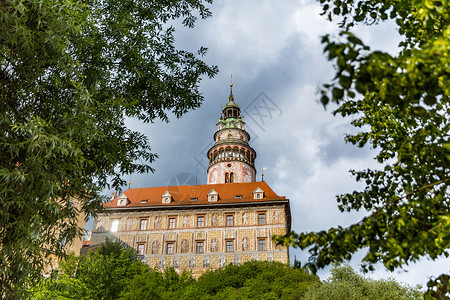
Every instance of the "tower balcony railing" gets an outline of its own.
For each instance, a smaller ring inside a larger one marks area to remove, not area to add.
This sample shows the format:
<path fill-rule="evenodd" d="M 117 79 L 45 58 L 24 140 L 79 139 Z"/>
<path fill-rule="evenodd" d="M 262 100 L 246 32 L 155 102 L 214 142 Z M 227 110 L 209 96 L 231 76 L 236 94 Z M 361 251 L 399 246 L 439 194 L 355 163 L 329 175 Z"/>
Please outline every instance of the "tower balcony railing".
<path fill-rule="evenodd" d="M 210 166 L 216 163 L 230 161 L 238 161 L 246 163 L 254 167 L 254 162 L 245 158 L 240 157 L 236 157 L 231 156 L 227 157 L 218 158 L 214 160 L 210 161 L 209 166 Z"/>

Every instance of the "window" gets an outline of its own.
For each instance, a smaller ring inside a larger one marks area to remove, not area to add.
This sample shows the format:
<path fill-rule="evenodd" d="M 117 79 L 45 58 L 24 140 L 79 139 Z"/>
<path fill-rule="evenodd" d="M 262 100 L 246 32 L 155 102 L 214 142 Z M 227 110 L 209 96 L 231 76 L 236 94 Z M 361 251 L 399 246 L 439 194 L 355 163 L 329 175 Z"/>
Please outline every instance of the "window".
<path fill-rule="evenodd" d="M 174 243 L 167 243 L 166 250 L 166 254 L 173 254 L 174 252 Z"/>
<path fill-rule="evenodd" d="M 234 181 L 234 176 L 235 178 L 234 173 L 230 173 L 230 183 L 233 183 Z"/>
<path fill-rule="evenodd" d="M 137 245 L 137 255 L 144 255 L 145 248 L 145 244 L 141 243 Z"/>
<path fill-rule="evenodd" d="M 172 198 L 171 194 L 167 191 L 161 196 L 162 198 L 162 203 L 171 203 L 172 199 Z"/>
<path fill-rule="evenodd" d="M 203 253 L 203 249 L 204 243 L 202 242 L 197 242 L 196 245 L 196 253 Z"/>
<path fill-rule="evenodd" d="M 204 225 L 204 218 L 205 220 L 204 216 L 198 216 L 197 219 L 197 227 L 204 227 L 205 223 Z"/>
<path fill-rule="evenodd" d="M 197 201 L 199 199 L 197 198 L 191 198 L 190 201 L 193 202 Z"/>
<path fill-rule="evenodd" d="M 264 239 L 259 239 L 258 242 L 258 250 L 261 251 L 265 251 L 266 249 L 266 240 Z"/>
<path fill-rule="evenodd" d="M 140 203 L 147 203 L 148 201 L 148 199 L 143 199 L 145 200 L 141 200 Z"/>
<path fill-rule="evenodd" d="M 235 195 L 235 199 L 242 199 L 242 195 Z"/>
<path fill-rule="evenodd" d="M 111 227 L 110 231 L 113 232 L 117 232 L 118 230 L 119 224 L 119 220 L 113 220 L 111 223 Z"/>
<path fill-rule="evenodd" d="M 213 189 L 207 194 L 208 198 L 209 203 L 210 202 L 214 202 L 218 201 L 219 197 L 218 198 L 218 193 Z"/>
<path fill-rule="evenodd" d="M 149 221 L 145 218 L 146 219 L 140 219 L 139 228 L 139 230 L 146 230 L 147 228 L 147 221 Z"/>
<path fill-rule="evenodd" d="M 175 228 L 176 226 L 176 219 L 174 218 L 169 218 L 168 223 L 168 228 Z"/>
<path fill-rule="evenodd" d="M 258 199 L 263 199 L 264 197 L 264 191 L 260 188 L 259 187 L 253 191 L 253 197 L 255 200 Z"/>
<path fill-rule="evenodd" d="M 234 224 L 234 216 L 232 215 L 226 215 L 226 225 L 229 226 L 233 226 Z"/>
<path fill-rule="evenodd" d="M 264 213 L 258 213 L 258 223 L 259 225 L 263 225 L 266 224 L 266 214 Z"/>
<path fill-rule="evenodd" d="M 128 199 L 126 195 L 122 193 L 117 199 L 118 199 L 117 205 L 120 206 L 126 206 L 128 203 Z"/>
<path fill-rule="evenodd" d="M 229 173 L 225 173 L 225 183 L 229 183 L 229 179 L 230 181 L 229 177 Z"/>
<path fill-rule="evenodd" d="M 233 252 L 234 250 L 234 242 L 233 240 L 229 240 L 227 241 L 226 242 L 226 252 Z"/>

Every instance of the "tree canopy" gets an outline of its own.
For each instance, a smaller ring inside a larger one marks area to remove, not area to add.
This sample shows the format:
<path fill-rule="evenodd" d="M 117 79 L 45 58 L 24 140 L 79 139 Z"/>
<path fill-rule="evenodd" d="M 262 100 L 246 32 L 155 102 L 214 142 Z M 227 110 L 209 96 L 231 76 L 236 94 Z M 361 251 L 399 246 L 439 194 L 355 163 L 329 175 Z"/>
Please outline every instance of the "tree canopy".
<path fill-rule="evenodd" d="M 400 284 L 393 280 L 371 280 L 357 274 L 348 266 L 335 266 L 329 279 L 322 282 L 318 277 L 299 267 L 292 267 L 276 262 L 252 261 L 239 265 L 229 265 L 203 274 L 198 279 L 194 279 L 189 271 L 177 272 L 171 267 L 161 271 L 152 269 L 137 259 L 136 251 L 118 242 L 107 241 L 101 250 L 83 257 L 70 256 L 58 269 L 54 270 L 49 278 L 43 280 L 29 292 L 28 296 L 33 299 L 82 299 L 184 299 L 188 300 L 197 299 L 202 300 L 215 299 L 350 299 L 419 299 L 423 295 L 418 289 Z"/>
<path fill-rule="evenodd" d="M 368 250 L 362 261 L 363 270 L 372 270 L 375 263 L 382 262 L 387 269 L 392 270 L 426 257 L 433 259 L 449 256 L 450 234 L 450 201 L 449 197 L 450 173 L 450 143 L 449 139 L 450 123 L 450 54 L 450 3 L 446 1 L 419 0 L 415 1 L 347 0 L 321 0 L 324 14 L 331 20 L 338 19 L 343 30 L 338 37 L 324 36 L 322 40 L 327 58 L 334 62 L 336 74 L 333 80 L 321 88 L 321 101 L 325 107 L 331 102 L 339 104 L 333 114 L 352 118 L 351 124 L 359 129 L 359 133 L 346 135 L 346 141 L 360 147 L 368 146 L 378 150 L 375 158 L 380 164 L 380 169 L 350 170 L 357 180 L 365 184 L 365 189 L 337 196 L 340 211 L 366 210 L 368 215 L 356 223 L 345 228 L 338 227 L 319 232 L 291 233 L 275 240 L 308 250 L 311 255 L 308 266 L 315 270 L 334 262 L 350 259 L 355 252 L 361 249 Z M 373 25 L 388 19 L 393 20 L 402 39 L 396 54 L 371 49 L 350 30 L 357 24 Z M 448 281 L 448 276 L 443 276 L 441 280 Z"/>
<path fill-rule="evenodd" d="M 368 278 L 358 274 L 348 265 L 343 265 L 339 266 L 335 265 L 331 270 L 331 276 L 324 281 L 310 287 L 307 291 L 303 299 L 308 300 L 318 299 L 341 300 L 351 300 L 349 299 L 367 300 L 374 299 L 381 300 L 398 299 L 396 300 L 419 299 L 423 299 L 423 293 L 416 287 L 411 287 L 407 285 L 403 285 L 397 282 L 392 278 L 376 280 Z"/>
<path fill-rule="evenodd" d="M 206 18 L 212 15 L 205 5 L 209 0 L 188 1 L 92 0 L 83 1 L 53 0 L 0 1 L 0 233 L 0 292 L 11 296 L 23 286 L 27 274 L 39 275 L 49 254 L 62 255 L 65 247 L 74 237 L 83 233 L 84 228 L 78 228 L 77 219 L 80 215 L 89 217 L 99 209 L 101 201 L 99 191 L 106 187 L 117 189 L 125 183 L 121 176 L 127 173 L 152 171 L 150 163 L 156 158 L 145 136 L 126 127 L 125 118 L 134 118 L 147 123 L 158 119 L 168 121 L 168 113 L 179 117 L 200 105 L 203 99 L 198 89 L 202 76 L 215 76 L 218 68 L 205 64 L 201 59 L 208 49 L 200 48 L 196 54 L 174 47 L 174 27 L 167 24 L 180 17 L 184 26 L 193 27 L 197 17 Z"/>

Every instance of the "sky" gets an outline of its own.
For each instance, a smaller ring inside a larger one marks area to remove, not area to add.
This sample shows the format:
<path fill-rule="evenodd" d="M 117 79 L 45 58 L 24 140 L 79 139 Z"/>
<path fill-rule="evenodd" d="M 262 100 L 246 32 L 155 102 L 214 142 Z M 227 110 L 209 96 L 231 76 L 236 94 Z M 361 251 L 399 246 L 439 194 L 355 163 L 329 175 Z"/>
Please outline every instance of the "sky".
<path fill-rule="evenodd" d="M 264 166 L 264 179 L 278 195 L 286 196 L 290 200 L 292 217 L 292 229 L 297 232 L 326 230 L 332 226 L 347 226 L 356 222 L 364 216 L 364 212 L 342 213 L 337 208 L 336 195 L 361 188 L 350 175 L 348 169 L 380 168 L 373 158 L 375 150 L 367 148 L 360 149 L 344 141 L 345 134 L 356 131 L 350 125 L 351 120 L 332 115 L 333 105 L 324 108 L 318 101 L 317 88 L 331 80 L 334 74 L 333 65 L 325 57 L 320 40 L 324 34 L 338 35 L 339 29 L 337 24 L 326 20 L 317 1 L 310 0 L 296 1 L 275 1 L 248 0 L 244 1 L 219 1 L 209 6 L 214 16 L 205 20 L 198 20 L 194 29 L 176 27 L 176 44 L 178 48 L 195 52 L 202 46 L 210 49 L 204 59 L 209 65 L 217 65 L 220 72 L 214 79 L 203 78 L 199 88 L 205 99 L 202 107 L 178 119 L 171 117 L 170 123 L 156 122 L 152 124 L 143 124 L 134 120 L 127 120 L 128 126 L 147 135 L 153 151 L 160 156 L 152 166 L 156 171 L 152 174 L 134 174 L 127 178 L 133 188 L 186 184 L 206 184 L 207 150 L 211 147 L 222 105 L 227 103 L 232 74 L 233 92 L 236 103 L 240 104 L 247 130 L 251 136 L 250 144 L 256 151 L 257 181 L 261 180 L 261 171 Z M 425 284 L 431 276 L 437 276 L 450 270 L 450 260 L 442 259 L 435 262 L 424 259 L 419 263 L 413 264 L 391 274 L 380 265 L 369 276 L 375 278 L 393 277 L 400 281 L 411 284 Z M 363 26 L 355 29 L 356 34 L 374 49 L 395 53 L 400 39 L 393 23 L 385 23 L 375 26 Z M 295 257 L 303 263 L 307 261 L 308 253 L 291 249 L 291 260 Z M 360 271 L 359 262 L 363 253 L 359 253 L 351 262 L 356 271 Z M 318 272 L 323 280 L 329 275 L 329 267 Z"/>

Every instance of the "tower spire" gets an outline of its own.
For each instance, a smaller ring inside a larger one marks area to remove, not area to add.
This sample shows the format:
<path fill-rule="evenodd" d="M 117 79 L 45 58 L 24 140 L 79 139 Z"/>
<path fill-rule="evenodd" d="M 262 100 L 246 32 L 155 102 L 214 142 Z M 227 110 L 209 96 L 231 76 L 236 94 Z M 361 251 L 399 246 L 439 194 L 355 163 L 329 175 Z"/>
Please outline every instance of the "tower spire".
<path fill-rule="evenodd" d="M 232 91 L 233 84 L 231 82 L 230 85 L 230 92 L 229 101 L 235 102 L 234 101 L 234 97 Z"/>
<path fill-rule="evenodd" d="M 232 81 L 232 75 L 231 73 L 230 84 L 230 92 L 229 101 L 233 101 L 234 103 L 234 97 L 232 91 L 233 84 Z"/>
<path fill-rule="evenodd" d="M 214 136 L 214 144 L 209 150 L 207 156 L 209 160 L 208 175 L 208 184 L 254 182 L 256 179 L 256 171 L 254 163 L 256 156 L 256 152 L 249 144 L 250 136 L 246 131 L 244 127 L 245 124 L 241 115 L 239 105 L 234 102 L 234 98 L 232 90 L 233 84 L 231 81 L 230 86 L 230 94 L 228 102 L 222 109 L 221 117 L 217 124 L 217 130 Z"/>

